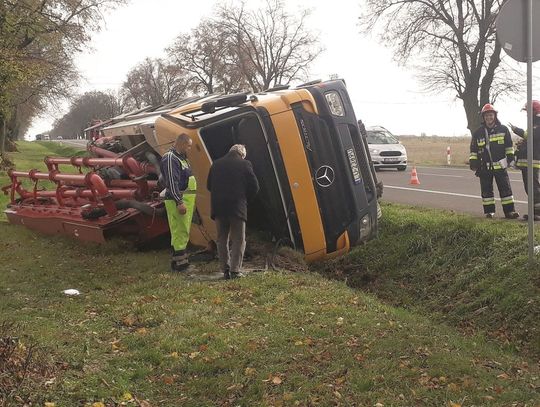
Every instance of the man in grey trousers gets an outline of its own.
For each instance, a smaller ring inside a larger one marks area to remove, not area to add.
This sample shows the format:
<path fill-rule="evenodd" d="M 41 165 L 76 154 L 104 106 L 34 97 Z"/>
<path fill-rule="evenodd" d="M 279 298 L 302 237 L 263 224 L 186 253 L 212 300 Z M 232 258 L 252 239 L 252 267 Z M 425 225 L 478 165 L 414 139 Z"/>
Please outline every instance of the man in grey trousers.
<path fill-rule="evenodd" d="M 245 160 L 246 154 L 245 145 L 237 144 L 232 146 L 227 154 L 212 164 L 207 180 L 207 188 L 211 193 L 211 218 L 216 221 L 218 235 L 217 244 L 220 266 L 226 279 L 241 277 L 242 262 L 245 248 L 245 227 L 247 219 L 247 204 L 257 193 L 259 189 L 258 181 L 253 170 L 251 162 Z M 231 241 L 231 247 L 229 251 L 229 241 Z"/>

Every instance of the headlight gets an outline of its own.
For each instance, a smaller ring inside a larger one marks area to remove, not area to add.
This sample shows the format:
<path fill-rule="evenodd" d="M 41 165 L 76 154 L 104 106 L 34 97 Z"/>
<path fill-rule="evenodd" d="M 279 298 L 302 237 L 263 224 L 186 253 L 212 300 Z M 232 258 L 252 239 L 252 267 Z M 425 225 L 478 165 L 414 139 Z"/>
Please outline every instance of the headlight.
<path fill-rule="evenodd" d="M 379 152 L 379 150 L 375 149 L 369 149 L 371 155 L 372 154 L 378 154 Z"/>
<path fill-rule="evenodd" d="M 371 234 L 371 230 L 372 226 L 371 223 L 371 219 L 369 215 L 365 215 L 360 221 L 360 235 L 359 240 L 362 242 L 367 240 Z"/>
<path fill-rule="evenodd" d="M 345 116 L 345 113 L 342 101 L 340 96 L 336 91 L 332 91 L 325 94 L 325 97 L 327 101 L 329 107 L 332 114 L 336 116 Z"/>

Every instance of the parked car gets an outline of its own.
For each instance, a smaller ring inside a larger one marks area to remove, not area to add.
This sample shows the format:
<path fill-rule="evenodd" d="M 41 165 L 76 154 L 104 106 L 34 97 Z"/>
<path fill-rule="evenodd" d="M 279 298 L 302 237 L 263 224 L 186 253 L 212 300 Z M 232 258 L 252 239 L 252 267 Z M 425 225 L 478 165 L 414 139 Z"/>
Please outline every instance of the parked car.
<path fill-rule="evenodd" d="M 367 128 L 367 140 L 370 153 L 375 169 L 386 168 L 396 168 L 400 171 L 405 171 L 407 167 L 407 153 L 405 148 L 398 139 L 398 138 L 385 128 L 381 126 L 373 126 Z"/>

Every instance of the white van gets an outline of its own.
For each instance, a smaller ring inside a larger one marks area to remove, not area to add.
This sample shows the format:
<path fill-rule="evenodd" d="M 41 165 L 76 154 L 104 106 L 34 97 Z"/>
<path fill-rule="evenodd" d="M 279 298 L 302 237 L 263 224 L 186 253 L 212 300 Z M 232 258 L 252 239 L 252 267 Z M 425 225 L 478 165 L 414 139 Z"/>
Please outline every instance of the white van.
<path fill-rule="evenodd" d="M 366 129 L 367 133 L 367 140 L 370 153 L 375 169 L 384 168 L 395 168 L 399 171 L 405 171 L 407 167 L 407 153 L 405 148 L 397 138 L 388 130 L 381 126 L 371 126 Z"/>

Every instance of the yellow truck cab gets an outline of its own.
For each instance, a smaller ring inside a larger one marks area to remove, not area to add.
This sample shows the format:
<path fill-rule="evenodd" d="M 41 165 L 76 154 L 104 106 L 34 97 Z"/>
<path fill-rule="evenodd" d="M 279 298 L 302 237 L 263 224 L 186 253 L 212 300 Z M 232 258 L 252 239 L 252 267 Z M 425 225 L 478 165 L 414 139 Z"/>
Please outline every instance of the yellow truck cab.
<path fill-rule="evenodd" d="M 247 155 L 259 180 L 261 188 L 256 200 L 249 205 L 248 226 L 270 231 L 275 239 L 289 239 L 293 246 L 305 253 L 306 260 L 311 261 L 330 258 L 347 252 L 351 246 L 366 241 L 375 235 L 377 230 L 377 198 L 366 147 L 359 133 L 355 116 L 344 82 L 336 81 L 310 83 L 293 89 L 282 87 L 253 95 L 242 94 L 202 98 L 165 113 L 155 121 L 155 128 L 148 142 L 161 155 L 168 149 L 178 134 L 185 132 L 193 139 L 193 147 L 189 157 L 198 185 L 196 204 L 199 224 L 192 229 L 192 243 L 202 245 L 209 239 L 216 240 L 215 224 L 210 218 L 210 194 L 206 189 L 206 181 L 212 161 L 225 155 L 233 144 L 246 144 Z"/>

